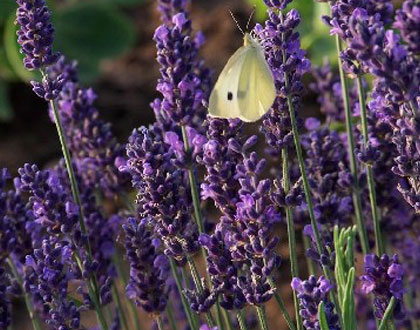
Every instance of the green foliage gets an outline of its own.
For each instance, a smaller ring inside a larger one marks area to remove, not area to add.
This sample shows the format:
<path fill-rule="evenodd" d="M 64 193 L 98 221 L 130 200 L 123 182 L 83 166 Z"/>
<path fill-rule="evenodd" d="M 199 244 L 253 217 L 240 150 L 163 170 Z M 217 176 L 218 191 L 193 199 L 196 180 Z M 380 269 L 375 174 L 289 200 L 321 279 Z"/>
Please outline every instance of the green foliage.
<path fill-rule="evenodd" d="M 318 306 L 318 314 L 320 325 L 320 329 L 323 330 L 329 330 L 329 328 L 325 313 L 324 304 L 324 303 L 322 300 Z"/>
<path fill-rule="evenodd" d="M 99 64 L 102 59 L 116 56 L 127 50 L 131 46 L 134 39 L 134 29 L 131 23 L 127 18 L 117 11 L 114 6 L 105 4 L 102 2 L 81 2 L 73 6 L 63 8 L 54 12 L 52 19 L 56 30 L 55 49 L 61 52 L 71 59 L 77 59 L 79 63 L 82 80 L 92 80 L 98 73 Z"/>
<path fill-rule="evenodd" d="M 321 2 L 301 0 L 292 2 L 288 9 L 294 8 L 299 11 L 301 18 L 301 23 L 298 28 L 301 38 L 302 48 L 308 51 L 308 55 L 313 65 L 322 65 L 324 58 L 329 58 L 336 62 L 336 48 L 334 38 L 328 36 L 329 30 L 327 26 L 321 21 L 321 16 L 329 14 L 329 4 L 326 2 Z M 255 6 L 256 10 L 255 16 L 257 21 L 262 21 L 267 17 L 266 12 L 267 8 L 262 0 L 247 0 L 251 5 Z"/>
<path fill-rule="evenodd" d="M 0 121 L 6 121 L 10 120 L 13 116 L 12 110 L 11 107 L 9 100 L 7 96 L 7 85 L 0 77 Z"/>
<path fill-rule="evenodd" d="M 23 56 L 20 52 L 20 47 L 17 42 L 17 37 L 16 35 L 17 27 L 15 24 L 15 13 L 11 14 L 5 24 L 3 39 L 4 37 L 4 48 L 6 57 L 11 69 L 13 70 L 14 74 L 22 80 L 27 82 L 35 78 L 36 76 L 34 72 L 31 72 L 25 69 L 23 65 Z"/>
<path fill-rule="evenodd" d="M 17 7 L 16 2 L 11 0 L 0 0 L 0 25 L 4 23 L 12 13 L 14 13 Z"/>
<path fill-rule="evenodd" d="M 352 330 L 356 328 L 355 313 L 354 290 L 355 278 L 354 255 L 354 245 L 356 234 L 356 228 L 355 226 L 339 230 L 337 225 L 334 229 L 334 245 L 336 254 L 335 267 L 335 277 L 337 284 L 338 300 L 340 304 L 340 308 L 342 313 L 343 325 L 343 330 Z"/>

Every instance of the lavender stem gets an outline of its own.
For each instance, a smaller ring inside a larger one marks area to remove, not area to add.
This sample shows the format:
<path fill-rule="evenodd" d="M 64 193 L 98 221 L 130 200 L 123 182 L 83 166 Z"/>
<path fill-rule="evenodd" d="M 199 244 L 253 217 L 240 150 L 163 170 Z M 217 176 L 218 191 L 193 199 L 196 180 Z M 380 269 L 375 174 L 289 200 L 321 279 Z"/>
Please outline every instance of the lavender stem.
<path fill-rule="evenodd" d="M 113 258 L 113 262 L 116 268 L 118 276 L 122 279 L 122 281 L 124 288 L 126 287 L 127 283 L 127 276 L 121 264 L 120 260 L 121 260 L 119 255 L 117 255 L 117 256 Z M 138 314 L 137 309 L 134 303 L 130 298 L 128 302 L 128 303 L 130 310 L 130 314 L 133 320 L 132 320 L 134 324 L 135 330 L 141 330 L 140 325 L 140 321 L 138 317 Z"/>
<path fill-rule="evenodd" d="M 175 263 L 172 258 L 169 258 L 170 265 L 173 277 L 174 277 L 178 291 L 188 322 L 192 330 L 198 330 L 198 326 L 197 325 L 194 321 L 191 310 L 187 302 L 183 293 L 183 290 L 181 280 L 176 267 Z"/>
<path fill-rule="evenodd" d="M 279 292 L 275 292 L 274 295 L 279 307 L 286 322 L 287 323 L 290 330 L 296 330 L 296 328 L 289 314 L 281 297 L 278 293 Z M 275 287 L 275 285 L 272 279 L 270 278 L 269 277 L 269 282 L 271 287 Z"/>
<path fill-rule="evenodd" d="M 242 314 L 242 311 L 238 311 L 237 316 L 236 314 L 240 330 L 247 330 L 246 322 L 245 321 Z"/>
<path fill-rule="evenodd" d="M 159 330 L 164 330 L 164 327 L 161 316 L 159 314 L 156 318 L 157 325 Z"/>
<path fill-rule="evenodd" d="M 203 289 L 200 279 L 199 274 L 194 261 L 193 260 L 190 256 L 187 256 L 187 260 L 194 283 L 196 288 L 199 293 L 202 293 Z M 215 322 L 214 321 L 213 317 L 210 311 L 209 310 L 206 314 L 207 321 L 210 327 L 214 327 Z M 220 330 L 220 328 L 222 327 L 218 326 Z"/>
<path fill-rule="evenodd" d="M 30 298 L 23 287 L 23 282 L 21 277 L 11 257 L 8 257 L 7 262 L 8 263 L 15 278 L 21 287 L 22 287 L 25 304 L 34 330 L 42 330 L 42 328 L 37 317 L 36 316 Z"/>
<path fill-rule="evenodd" d="M 123 329 L 128 330 L 130 329 L 128 325 L 127 319 L 125 313 L 123 306 L 121 303 L 121 302 L 117 286 L 115 280 L 112 286 L 112 292 L 113 298 L 116 303 L 118 310 L 119 314 L 120 314 L 123 327 Z"/>
<path fill-rule="evenodd" d="M 286 211 L 287 229 L 289 245 L 291 269 L 292 278 L 298 277 L 298 266 L 296 252 L 296 247 L 295 228 L 292 211 L 290 207 L 286 205 Z M 282 160 L 283 182 L 283 188 L 286 195 L 289 192 L 290 188 L 289 167 L 288 164 L 288 152 L 286 147 L 282 149 Z M 296 292 L 293 290 L 293 297 L 297 327 L 298 330 L 302 330 L 303 328 L 302 320 L 299 311 L 299 303 Z"/>
<path fill-rule="evenodd" d="M 346 128 L 348 140 L 348 151 L 350 162 L 350 167 L 353 180 L 353 202 L 355 210 L 357 228 L 359 235 L 363 253 L 366 254 L 369 252 L 369 246 L 367 232 L 363 220 L 361 201 L 359 187 L 357 166 L 355 152 L 355 145 L 353 133 L 352 116 L 350 107 L 348 87 L 347 81 L 344 72 L 340 58 L 338 61 L 343 100 L 345 111 Z M 338 57 L 340 56 L 341 48 L 341 44 L 339 36 L 336 36 L 336 45 Z"/>
<path fill-rule="evenodd" d="M 380 216 L 378 210 L 376 199 L 376 195 L 375 186 L 372 168 L 372 165 L 368 164 L 366 165 L 367 172 L 367 181 L 369 192 L 372 216 L 374 225 L 374 230 L 376 249 L 379 256 L 384 253 L 383 242 L 380 227 Z M 357 77 L 357 83 L 358 89 L 359 101 L 361 112 L 362 132 L 363 136 L 363 140 L 365 148 L 367 147 L 369 138 L 368 134 L 367 111 L 365 94 L 362 82 L 362 78 L 360 74 Z"/>
<path fill-rule="evenodd" d="M 268 327 L 266 318 L 264 308 L 263 306 L 255 306 L 257 313 L 258 318 L 260 327 L 261 330 L 268 330 Z"/>
<path fill-rule="evenodd" d="M 168 317 L 169 325 L 170 323 L 171 330 L 177 330 L 177 328 L 173 313 L 173 306 L 170 300 L 168 300 L 168 304 L 166 308 L 166 312 Z"/>

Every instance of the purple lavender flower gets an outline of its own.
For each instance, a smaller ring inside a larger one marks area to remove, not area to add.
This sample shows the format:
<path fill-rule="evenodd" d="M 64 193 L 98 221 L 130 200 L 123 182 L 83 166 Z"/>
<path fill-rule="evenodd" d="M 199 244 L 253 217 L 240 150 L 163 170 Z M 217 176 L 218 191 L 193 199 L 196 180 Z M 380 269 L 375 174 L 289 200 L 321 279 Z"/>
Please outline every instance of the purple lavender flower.
<path fill-rule="evenodd" d="M 239 183 L 235 176 L 237 163 L 242 160 L 242 155 L 234 151 L 230 146 L 242 143 L 239 138 L 241 132 L 242 122 L 239 120 L 226 120 L 214 118 L 208 118 L 207 123 L 207 141 L 203 146 L 203 155 L 199 158 L 199 162 L 205 166 L 206 172 L 204 182 L 201 186 L 202 190 L 202 197 L 204 200 L 209 199 L 213 200 L 217 208 L 222 212 L 223 216 L 233 220 L 236 211 L 237 193 L 239 187 Z M 255 136 L 246 143 L 247 148 L 252 146 Z"/>
<path fill-rule="evenodd" d="M 5 270 L 0 263 L 0 328 L 3 329 L 8 329 L 11 323 L 11 303 L 10 299 L 8 295 L 8 290 L 9 282 L 8 275 Z"/>
<path fill-rule="evenodd" d="M 241 267 L 245 267 L 249 270 L 238 278 L 238 285 L 242 290 L 246 300 L 249 304 L 258 305 L 264 304 L 273 296 L 275 288 L 271 288 L 270 279 L 273 271 L 279 266 L 280 258 L 275 252 L 275 248 L 279 240 L 277 236 L 272 235 L 273 226 L 280 220 L 270 199 L 271 181 L 267 179 L 259 179 L 265 166 L 265 159 L 258 159 L 256 152 L 252 152 L 248 155 L 244 155 L 243 163 L 238 164 L 236 177 L 240 183 L 239 198 L 235 220 L 226 239 L 229 243 L 233 262 L 242 263 Z"/>
<path fill-rule="evenodd" d="M 18 42 L 21 47 L 21 51 L 25 56 L 23 61 L 25 68 L 31 71 L 38 69 L 43 70 L 50 65 L 57 61 L 59 54 L 52 51 L 52 47 L 54 30 L 50 21 L 50 12 L 46 5 L 44 0 L 17 0 L 18 8 L 16 13 L 17 19 L 17 24 L 21 25 L 17 33 L 18 37 Z M 58 76 L 54 79 L 50 79 L 46 76 L 43 76 L 42 82 L 32 81 L 33 91 L 39 96 L 48 101 L 55 99 L 61 90 L 63 83 L 62 77 Z"/>
<path fill-rule="evenodd" d="M 163 24 L 155 30 L 154 39 L 157 45 L 157 60 L 160 65 L 161 78 L 158 80 L 157 89 L 162 95 L 162 99 L 157 99 L 152 103 L 158 122 L 169 127 L 174 124 L 190 126 L 199 130 L 207 112 L 202 103 L 209 94 L 209 72 L 198 58 L 198 50 L 203 41 L 203 37 L 200 33 L 193 39 L 192 34 L 191 22 L 185 10 L 186 1 L 174 0 L 159 1 L 159 8 L 162 13 Z"/>
<path fill-rule="evenodd" d="M 404 315 L 402 299 L 404 292 L 403 282 L 404 270 L 398 260 L 398 256 L 395 255 L 391 258 L 385 254 L 380 258 L 375 255 L 366 255 L 364 267 L 365 271 L 364 275 L 360 277 L 362 284 L 362 291 L 366 294 L 373 293 L 374 297 L 375 316 L 381 320 L 392 296 L 395 298 L 397 302 L 393 312 L 395 319 L 402 319 Z"/>
<path fill-rule="evenodd" d="M 32 255 L 27 255 L 24 270 L 24 288 L 26 292 L 30 294 L 35 304 L 40 304 L 42 307 L 42 315 L 45 319 L 47 324 L 54 329 L 79 329 L 80 325 L 80 314 L 79 309 L 71 299 L 69 299 L 68 284 L 72 276 L 67 267 L 69 257 L 65 250 L 69 248 L 64 242 L 60 242 L 54 239 L 46 240 L 42 241 L 42 248 L 34 250 Z"/>
<path fill-rule="evenodd" d="M 317 95 L 317 100 L 321 107 L 320 110 L 326 117 L 326 122 L 329 124 L 335 122 L 343 122 L 345 118 L 345 114 L 342 96 L 342 89 L 339 76 L 333 72 L 329 62 L 325 62 L 321 67 L 313 67 L 311 71 L 315 81 L 308 86 Z M 358 115 L 359 111 L 358 98 L 358 94 L 356 86 L 349 91 L 350 95 L 350 106 L 354 115 Z"/>
<path fill-rule="evenodd" d="M 298 111 L 301 105 L 301 98 L 304 88 L 301 79 L 304 73 L 308 71 L 310 67 L 310 62 L 305 57 L 305 53 L 300 47 L 300 43 L 299 34 L 293 30 L 300 24 L 300 17 L 298 12 L 294 8 L 285 15 L 281 12 L 277 14 L 275 9 L 283 9 L 289 1 L 264 1 L 269 8 L 268 12 L 269 18 L 266 22 L 264 27 L 260 25 L 256 26 L 255 31 L 262 41 L 263 45 L 267 50 L 266 57 L 273 74 L 278 95 L 273 107 L 264 120 L 262 130 L 266 137 L 268 144 L 277 151 L 285 147 L 290 147 L 293 141 L 286 97 L 291 96 L 295 111 Z M 285 74 L 288 74 L 288 82 L 285 81 Z M 298 126 L 302 126 L 301 120 Z"/>
<path fill-rule="evenodd" d="M 35 165 L 26 164 L 18 170 L 20 177 L 16 182 L 19 189 L 32 194 L 29 200 L 35 218 L 35 222 L 43 226 L 50 234 L 55 235 L 62 233 L 66 234 L 73 232 L 78 221 L 78 209 L 69 195 L 67 188 L 54 171 L 46 170 L 42 171 Z"/>
<path fill-rule="evenodd" d="M 328 295 L 333 287 L 331 283 L 321 275 L 318 279 L 312 275 L 307 280 L 303 281 L 298 278 L 293 278 L 291 285 L 293 290 L 297 292 L 297 296 L 300 304 L 300 315 L 302 316 L 304 328 L 307 330 L 315 330 L 320 329 L 320 326 L 318 316 L 318 306 L 320 302 L 324 302 L 325 313 L 327 320 L 328 326 L 330 330 L 340 330 L 338 315 L 334 311 L 334 304 L 328 300 Z"/>
<path fill-rule="evenodd" d="M 397 10 L 393 26 L 401 31 L 401 34 L 404 40 L 407 44 L 410 51 L 411 52 L 418 55 L 420 52 L 420 3 L 416 1 L 412 0 L 406 0 L 403 4 L 401 9 Z"/>
<path fill-rule="evenodd" d="M 238 265 L 234 263 L 231 256 L 231 252 L 228 245 L 224 241 L 224 234 L 220 226 L 217 226 L 215 232 L 211 235 L 205 234 L 201 234 L 199 239 L 200 243 L 208 252 L 207 260 L 209 273 L 214 291 L 220 296 L 220 306 L 228 310 L 236 309 L 237 310 L 241 309 L 246 305 L 246 300 L 241 288 L 238 285 Z"/>
<path fill-rule="evenodd" d="M 134 130 L 127 145 L 127 153 L 128 159 L 126 165 L 119 168 L 132 176 L 132 185 L 138 192 L 137 198 L 139 218 L 147 220 L 154 228 L 155 232 L 165 245 L 165 253 L 174 258 L 181 264 L 185 262 L 185 256 L 196 252 L 200 248 L 197 241 L 198 235 L 197 229 L 191 218 L 191 204 L 189 188 L 186 182 L 185 171 L 176 167 L 173 162 L 176 158 L 173 150 L 162 139 L 160 132 L 156 133 L 155 127 L 147 128 L 143 127 Z"/>
<path fill-rule="evenodd" d="M 99 189 L 106 197 L 114 197 L 123 190 L 128 182 L 128 176 L 118 171 L 117 167 L 122 161 L 124 154 L 124 147 L 118 143 L 111 130 L 111 125 L 101 119 L 98 110 L 93 106 L 97 96 L 91 88 L 83 88 L 78 82 L 76 62 L 69 62 L 62 56 L 55 64 L 50 66 L 47 71 L 51 81 L 61 76 L 65 81 L 63 88 L 56 100 L 56 105 L 58 109 L 67 140 L 67 144 L 72 154 L 72 159 L 85 186 Z"/>
<path fill-rule="evenodd" d="M 111 261 L 114 251 L 115 238 L 119 229 L 120 217 L 112 216 L 108 219 L 103 216 L 101 211 L 96 204 L 95 196 L 91 189 L 83 186 L 79 178 L 78 182 L 81 189 L 81 195 L 84 219 L 87 235 L 82 234 L 79 222 L 79 214 L 78 209 L 73 200 L 67 173 L 63 164 L 49 170 L 39 170 L 36 165 L 26 164 L 23 168 L 19 169 L 20 179 L 16 181 L 20 190 L 30 193 L 29 202 L 32 208 L 35 223 L 40 225 L 53 237 L 59 238 L 71 243 L 66 250 L 71 267 L 75 277 L 82 280 L 89 279 L 94 272 L 98 281 L 102 305 L 110 302 L 111 278 L 117 275 Z M 70 260 L 76 248 L 83 264 L 81 266 Z M 85 248 L 88 239 L 94 256 L 91 261 Z"/>
<path fill-rule="evenodd" d="M 328 130 L 326 127 L 312 129 L 306 134 L 302 136 L 302 144 L 307 154 L 306 161 L 306 166 L 309 183 L 312 189 L 315 217 L 320 224 L 333 226 L 337 224 L 344 225 L 351 223 L 351 215 L 353 210 L 351 194 L 351 187 L 349 178 L 352 177 L 348 168 L 346 149 L 337 132 Z"/>
<path fill-rule="evenodd" d="M 26 202 L 22 197 L 19 190 L 15 189 L 6 190 L 6 186 L 11 176 L 7 169 L 0 169 L 0 255 L 0 259 L 12 256 L 15 259 L 20 262 L 24 262 L 25 257 L 32 249 L 32 242 L 35 238 L 37 234 L 39 226 L 33 221 L 33 215 Z"/>
<path fill-rule="evenodd" d="M 25 67 L 29 70 L 41 69 L 54 63 L 58 58 L 58 53 L 53 53 L 52 48 L 54 29 L 50 21 L 50 12 L 46 5 L 44 0 L 17 0 L 18 8 L 16 14 L 17 18 L 16 20 L 20 27 L 19 31 L 17 32 L 18 38 L 18 42 L 21 47 L 21 52 L 25 55 L 24 62 Z"/>
<path fill-rule="evenodd" d="M 160 267 L 156 264 L 160 255 L 153 243 L 153 238 L 152 233 L 147 227 L 147 221 L 138 221 L 134 218 L 129 218 L 123 227 L 126 234 L 125 245 L 130 266 L 130 279 L 126 289 L 128 298 L 135 300 L 136 304 L 140 306 L 148 313 L 159 313 L 163 312 L 167 304 L 168 292 L 165 282 L 167 274 L 163 273 Z"/>

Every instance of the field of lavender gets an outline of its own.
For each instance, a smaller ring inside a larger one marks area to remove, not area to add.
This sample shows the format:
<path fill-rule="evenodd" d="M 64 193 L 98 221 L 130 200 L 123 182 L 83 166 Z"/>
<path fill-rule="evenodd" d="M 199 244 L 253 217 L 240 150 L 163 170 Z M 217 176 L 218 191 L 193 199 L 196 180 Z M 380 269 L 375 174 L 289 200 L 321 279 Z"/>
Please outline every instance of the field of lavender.
<path fill-rule="evenodd" d="M 153 124 L 134 129 L 127 141 L 119 141 L 95 106 L 96 93 L 81 82 L 77 61 L 55 51 L 52 18 L 45 0 L 16 0 L 17 41 L 24 56 L 23 67 L 40 78 L 31 82 L 33 92 L 45 101 L 45 116 L 49 116 L 62 149 L 62 158 L 49 168 L 27 163 L 17 170 L 0 167 L 0 329 L 198 330 L 288 329 L 293 330 L 420 329 L 420 0 L 407 0 L 399 4 L 388 0 L 330 0 L 329 14 L 319 17 L 331 33 L 324 38 L 336 41 L 335 55 L 318 68 L 301 46 L 301 17 L 295 3 L 308 0 L 260 0 L 267 10 L 266 20 L 250 27 L 263 48 L 275 82 L 276 98 L 270 110 L 253 125 L 237 119 L 221 119 L 208 116 L 209 97 L 216 77 L 199 52 L 207 40 L 191 20 L 189 0 L 154 0 L 162 21 L 153 34 L 160 77 L 154 84 L 159 95 L 149 106 L 155 117 Z M 305 117 L 304 99 L 308 89 L 317 95 L 316 111 Z M 17 301 L 23 303 L 29 325 L 15 326 Z"/>

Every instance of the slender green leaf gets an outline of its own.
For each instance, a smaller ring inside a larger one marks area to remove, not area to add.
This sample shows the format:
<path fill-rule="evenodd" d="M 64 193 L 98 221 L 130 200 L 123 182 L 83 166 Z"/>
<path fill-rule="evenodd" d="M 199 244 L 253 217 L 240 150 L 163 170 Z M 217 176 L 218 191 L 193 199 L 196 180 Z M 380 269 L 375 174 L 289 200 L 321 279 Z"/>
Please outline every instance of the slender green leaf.
<path fill-rule="evenodd" d="M 324 305 L 325 304 L 321 301 L 318 307 L 318 314 L 320 325 L 320 329 L 323 330 L 329 330 L 329 328 L 325 313 Z"/>
<path fill-rule="evenodd" d="M 354 323 L 355 317 L 354 294 L 355 270 L 353 266 L 348 273 L 347 278 L 345 292 L 342 307 L 343 318 L 343 322 L 344 330 L 352 330 L 356 328 Z"/>

